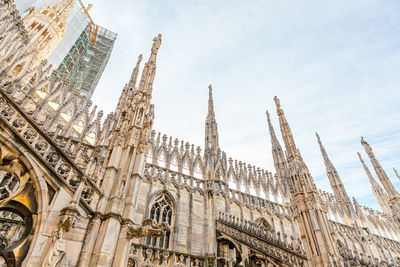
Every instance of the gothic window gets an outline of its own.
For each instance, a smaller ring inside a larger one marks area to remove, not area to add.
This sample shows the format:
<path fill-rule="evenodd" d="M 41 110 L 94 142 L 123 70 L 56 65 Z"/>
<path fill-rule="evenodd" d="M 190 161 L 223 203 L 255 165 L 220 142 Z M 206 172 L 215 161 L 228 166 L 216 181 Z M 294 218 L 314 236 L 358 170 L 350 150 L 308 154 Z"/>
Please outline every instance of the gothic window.
<path fill-rule="evenodd" d="M 218 239 L 217 256 L 217 267 L 242 266 L 240 265 L 241 261 L 240 253 L 236 247 L 233 243 L 229 241 L 224 239 L 220 239 L 219 241 Z"/>
<path fill-rule="evenodd" d="M 0 210 L 0 251 L 8 248 L 20 241 L 25 231 L 26 226 L 24 220 L 20 215 L 15 212 L 11 210 Z"/>
<path fill-rule="evenodd" d="M 30 29 L 32 29 L 36 27 L 37 26 L 37 22 L 32 22 L 31 26 L 30 24 Z"/>
<path fill-rule="evenodd" d="M 218 250 L 219 248 L 219 257 L 228 258 L 228 252 L 229 248 L 228 244 L 219 243 Z"/>
<path fill-rule="evenodd" d="M 268 264 L 268 263 L 265 259 L 259 258 L 258 259 L 257 255 L 254 255 L 254 253 L 252 253 L 253 255 L 249 258 L 250 264 L 248 265 L 259 267 L 275 266 L 277 265 Z"/>
<path fill-rule="evenodd" d="M 173 213 L 172 202 L 169 196 L 164 193 L 158 196 L 157 196 L 151 208 L 149 218 L 153 220 L 153 222 L 158 223 L 167 223 L 171 230 L 171 228 L 173 221 Z M 147 237 L 146 244 L 149 246 L 161 248 L 168 249 L 171 238 L 171 231 L 167 231 L 165 235 L 157 238 L 153 237 Z"/>
<path fill-rule="evenodd" d="M 43 24 L 38 24 L 37 28 L 36 29 L 37 33 L 38 32 L 43 28 Z"/>
<path fill-rule="evenodd" d="M 216 180 L 220 180 L 221 178 L 221 174 L 220 170 L 217 170 L 215 173 L 215 178 Z"/>
<path fill-rule="evenodd" d="M 133 259 L 129 259 L 128 262 L 127 267 L 136 267 L 135 262 Z"/>
<path fill-rule="evenodd" d="M 12 194 L 18 190 L 19 186 L 19 179 L 14 175 L 10 173 L 4 171 L 0 171 L 0 202 L 5 199 L 6 199 L 12 195 Z"/>

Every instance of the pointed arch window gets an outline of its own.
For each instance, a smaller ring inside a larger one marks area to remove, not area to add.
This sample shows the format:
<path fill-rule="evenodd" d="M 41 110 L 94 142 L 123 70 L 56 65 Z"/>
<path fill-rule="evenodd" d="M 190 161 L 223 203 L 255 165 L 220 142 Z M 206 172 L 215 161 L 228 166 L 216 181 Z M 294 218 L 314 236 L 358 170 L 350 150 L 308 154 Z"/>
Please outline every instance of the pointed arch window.
<path fill-rule="evenodd" d="M 158 223 L 167 223 L 170 229 L 172 228 L 174 214 L 173 210 L 173 206 L 171 198 L 165 193 L 163 193 L 156 197 L 154 202 L 150 210 L 149 218 L 153 220 L 153 222 Z M 149 246 L 165 249 L 168 249 L 171 241 L 171 232 L 172 231 L 168 230 L 165 235 L 157 238 L 153 237 L 146 237 L 146 245 Z"/>
<path fill-rule="evenodd" d="M 9 197 L 18 190 L 20 183 L 19 179 L 14 175 L 8 172 L 2 171 L 0 171 L 0 201 L 1 201 L 8 198 Z"/>
<path fill-rule="evenodd" d="M 217 241 L 218 245 L 217 250 L 217 267 L 241 266 L 242 266 L 242 262 L 240 254 L 242 254 L 240 252 L 232 242 L 228 240 L 221 238 L 220 237 Z"/>

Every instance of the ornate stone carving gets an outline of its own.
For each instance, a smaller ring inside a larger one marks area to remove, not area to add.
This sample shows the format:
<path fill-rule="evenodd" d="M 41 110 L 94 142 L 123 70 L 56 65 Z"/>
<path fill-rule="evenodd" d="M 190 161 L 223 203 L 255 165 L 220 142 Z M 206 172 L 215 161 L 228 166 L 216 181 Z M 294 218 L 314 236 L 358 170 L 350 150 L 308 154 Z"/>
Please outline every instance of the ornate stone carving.
<path fill-rule="evenodd" d="M 58 266 L 62 259 L 66 251 L 65 245 L 64 234 L 74 228 L 75 224 L 78 219 L 77 211 L 70 209 L 65 209 L 59 223 L 59 228 L 52 232 L 52 245 L 50 250 L 49 250 L 47 258 L 43 265 L 47 267 L 53 267 Z"/>
<path fill-rule="evenodd" d="M 153 237 L 159 237 L 165 235 L 165 234 L 169 229 L 169 228 L 168 224 L 164 223 L 155 223 L 150 219 L 148 219 L 143 221 L 141 226 L 132 226 L 129 228 L 128 235 L 129 238 Z"/>
<path fill-rule="evenodd" d="M 10 150 L 4 145 L 0 145 L 0 181 L 1 179 L 0 188 L 0 204 L 5 203 L 12 198 L 20 193 L 24 188 L 29 179 L 27 169 L 26 167 L 15 153 Z"/>
<path fill-rule="evenodd" d="M 274 259 L 284 262 L 290 266 L 303 266 L 307 259 L 305 253 L 300 247 L 296 246 L 297 250 L 293 250 L 292 246 L 281 241 L 279 234 L 275 237 L 259 230 L 254 224 L 248 223 L 246 221 L 242 224 L 238 225 L 233 225 L 227 220 L 225 220 L 226 217 L 222 213 L 217 221 L 216 228 L 220 232 L 258 251 L 265 253 L 265 255 Z"/>
<path fill-rule="evenodd" d="M 46 259 L 42 266 L 51 267 L 56 267 L 61 261 L 66 251 L 65 245 L 64 234 L 74 228 L 77 221 L 80 215 L 77 207 L 82 191 L 85 182 L 81 182 L 80 185 L 74 195 L 74 197 L 71 201 L 68 206 L 64 208 L 61 212 L 61 216 L 59 221 L 58 228 L 52 232 L 52 243 L 47 255 Z"/>

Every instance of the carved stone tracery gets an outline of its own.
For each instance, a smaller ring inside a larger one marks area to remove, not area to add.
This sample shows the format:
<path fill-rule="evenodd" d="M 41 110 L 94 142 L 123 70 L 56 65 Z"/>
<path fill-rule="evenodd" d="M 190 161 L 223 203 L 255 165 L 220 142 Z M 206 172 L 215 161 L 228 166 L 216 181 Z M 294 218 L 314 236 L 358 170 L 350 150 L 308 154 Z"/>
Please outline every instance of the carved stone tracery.
<path fill-rule="evenodd" d="M 223 214 L 220 215 L 216 223 L 216 230 L 221 233 L 257 251 L 262 254 L 267 258 L 269 257 L 278 262 L 280 262 L 289 266 L 303 266 L 307 260 L 305 253 L 302 248 L 285 242 L 282 240 L 279 232 L 276 236 L 272 233 L 268 233 L 268 230 L 258 227 L 254 224 L 245 222 L 241 224 L 230 223 L 231 221 L 235 222 L 237 220 L 231 220 Z"/>

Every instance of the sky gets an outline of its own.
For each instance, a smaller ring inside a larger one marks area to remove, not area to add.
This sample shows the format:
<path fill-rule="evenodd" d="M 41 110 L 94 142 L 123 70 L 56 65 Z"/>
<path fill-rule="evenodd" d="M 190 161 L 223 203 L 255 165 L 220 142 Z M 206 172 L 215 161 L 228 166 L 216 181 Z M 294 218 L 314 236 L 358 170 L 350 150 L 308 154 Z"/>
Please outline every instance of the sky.
<path fill-rule="evenodd" d="M 337 169 L 350 196 L 355 197 L 361 204 L 378 208 L 366 176 L 357 156 L 357 151 L 361 152 L 371 171 L 372 166 L 360 143 L 361 135 L 369 143 L 397 189 L 400 190 L 400 181 L 394 174 L 392 168 L 400 168 L 400 2 L 387 0 L 288 1 L 256 0 L 249 1 L 225 0 L 99 0 L 90 2 L 85 0 L 85 4 L 92 3 L 91 15 L 95 23 L 119 33 L 109 62 L 92 98 L 93 102 L 107 113 L 114 111 L 121 89 L 128 81 L 139 54 L 143 52 L 144 60 L 148 59 L 153 37 L 160 33 L 164 36 L 159 54 L 152 101 L 155 105 L 155 130 L 202 147 L 204 146 L 204 124 L 207 111 L 208 85 L 212 83 L 216 116 L 218 122 L 220 147 L 231 157 L 273 172 L 271 148 L 265 111 L 269 109 L 275 129 L 279 135 L 279 126 L 273 96 L 278 96 L 293 132 L 296 143 L 317 185 L 321 189 L 331 192 L 315 133 L 318 132 L 331 160 Z"/>

